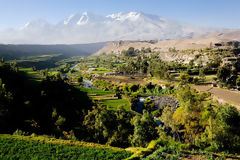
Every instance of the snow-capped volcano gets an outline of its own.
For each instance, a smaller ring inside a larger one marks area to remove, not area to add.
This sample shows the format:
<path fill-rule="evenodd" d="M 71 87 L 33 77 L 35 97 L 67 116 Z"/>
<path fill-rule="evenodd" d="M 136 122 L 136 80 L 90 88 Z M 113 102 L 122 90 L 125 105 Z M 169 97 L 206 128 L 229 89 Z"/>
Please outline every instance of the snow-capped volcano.
<path fill-rule="evenodd" d="M 18 29 L 14 29 L 2 31 L 0 31 L 0 43 L 24 43 L 33 44 L 31 43 L 40 44 L 60 44 L 83 43 L 107 41 L 124 40 L 156 40 L 177 39 L 189 37 L 206 33 L 211 32 L 217 31 L 217 29 L 212 28 L 200 27 L 181 23 L 157 16 L 156 15 L 146 14 L 142 12 L 122 12 L 105 16 L 93 14 L 93 13 L 84 12 L 81 14 L 73 14 L 56 24 L 52 24 L 47 22 L 43 20 L 34 20 L 27 23 L 23 26 Z"/>

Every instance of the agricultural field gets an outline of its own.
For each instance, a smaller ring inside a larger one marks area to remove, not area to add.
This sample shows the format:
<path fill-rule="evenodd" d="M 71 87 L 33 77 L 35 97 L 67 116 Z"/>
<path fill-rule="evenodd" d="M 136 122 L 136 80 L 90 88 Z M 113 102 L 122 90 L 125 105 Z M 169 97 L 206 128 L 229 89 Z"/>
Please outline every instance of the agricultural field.
<path fill-rule="evenodd" d="M 130 111 L 130 107 L 129 102 L 125 99 L 115 99 L 111 100 L 111 99 L 109 100 L 104 100 L 101 102 L 99 102 L 103 105 L 108 106 L 110 110 L 117 110 L 118 106 L 123 106 L 126 111 Z"/>
<path fill-rule="evenodd" d="M 33 83 L 37 83 L 41 81 L 43 77 L 42 77 L 40 73 L 36 71 L 32 71 L 34 70 L 31 68 L 25 68 L 19 67 L 19 71 L 25 72 L 29 78 L 29 80 Z"/>
<path fill-rule="evenodd" d="M 30 159 L 71 159 L 75 160 L 80 159 L 88 160 L 97 159 L 105 160 L 109 159 L 114 160 L 124 159 L 130 156 L 131 153 L 119 148 L 109 147 L 102 145 L 95 144 L 91 143 L 85 143 L 74 141 L 68 141 L 52 139 L 43 138 L 43 139 L 37 137 L 31 139 L 31 137 L 19 136 L 4 135 L 0 135 L 0 159 L 8 160 L 9 159 L 19 159 L 23 160 Z"/>
<path fill-rule="evenodd" d="M 94 71 L 90 72 L 93 74 L 102 73 L 108 73 L 113 72 L 113 71 L 103 67 L 98 67 L 100 68 L 96 68 Z"/>
<path fill-rule="evenodd" d="M 124 106 L 124 108 L 126 111 L 130 111 L 130 106 L 129 102 L 125 99 L 117 99 L 117 97 L 114 97 L 114 92 L 110 91 L 104 91 L 100 89 L 81 88 L 80 89 L 81 91 L 86 92 L 87 92 L 88 96 L 92 98 L 92 99 L 97 101 L 101 104 L 108 107 L 111 110 L 117 110 L 118 106 Z"/>
<path fill-rule="evenodd" d="M 100 77 L 96 77 L 97 79 L 109 81 L 116 83 L 123 84 L 123 83 L 134 84 L 145 84 L 147 83 L 144 79 L 143 77 L 137 77 L 121 76 L 104 76 Z"/>

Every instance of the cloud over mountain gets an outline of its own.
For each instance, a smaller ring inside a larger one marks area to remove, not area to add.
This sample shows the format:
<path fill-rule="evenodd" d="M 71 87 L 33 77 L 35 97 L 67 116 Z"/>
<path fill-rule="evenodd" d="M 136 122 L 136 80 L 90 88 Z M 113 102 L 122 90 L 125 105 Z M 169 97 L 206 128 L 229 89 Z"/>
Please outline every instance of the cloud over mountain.
<path fill-rule="evenodd" d="M 146 14 L 142 12 L 131 12 L 112 14 L 105 16 L 85 12 L 81 14 L 73 14 L 56 24 L 52 24 L 42 19 L 34 20 L 25 24 L 24 26 L 18 29 L 11 29 L 0 31 L 0 43 L 37 44 L 72 44 L 87 43 L 107 41 L 124 40 L 156 40 L 177 39 L 190 37 L 216 31 L 218 30 L 214 28 L 200 27 L 182 23 L 174 21 L 154 15 Z"/>

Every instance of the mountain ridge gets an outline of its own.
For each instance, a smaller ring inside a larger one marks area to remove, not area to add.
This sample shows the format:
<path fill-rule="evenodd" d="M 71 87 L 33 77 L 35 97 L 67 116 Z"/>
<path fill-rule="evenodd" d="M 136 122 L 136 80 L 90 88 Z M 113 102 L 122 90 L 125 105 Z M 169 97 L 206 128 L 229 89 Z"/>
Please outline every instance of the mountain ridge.
<path fill-rule="evenodd" d="M 104 16 L 86 12 L 81 13 L 83 14 L 73 14 L 56 24 L 49 23 L 43 19 L 34 20 L 27 23 L 23 26 L 17 29 L 15 29 L 0 31 L 0 43 L 25 44 L 71 44 L 90 43 L 111 41 L 126 40 L 162 40 L 175 39 L 190 38 L 204 34 L 219 31 L 224 31 L 228 29 L 219 28 L 201 27 L 170 20 L 156 15 L 148 14 L 141 12 L 123 12 L 115 13 Z"/>

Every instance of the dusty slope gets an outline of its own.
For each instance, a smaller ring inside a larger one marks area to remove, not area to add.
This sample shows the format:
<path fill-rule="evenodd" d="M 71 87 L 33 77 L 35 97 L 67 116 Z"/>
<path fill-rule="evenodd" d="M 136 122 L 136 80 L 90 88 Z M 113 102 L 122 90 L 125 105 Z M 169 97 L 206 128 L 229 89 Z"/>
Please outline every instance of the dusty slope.
<path fill-rule="evenodd" d="M 103 53 L 107 53 L 108 54 L 113 52 L 114 53 L 119 53 L 123 50 L 127 50 L 129 47 L 133 47 L 136 49 L 141 49 L 142 47 L 146 48 L 150 47 L 153 51 L 159 51 L 164 52 L 168 51 L 169 48 L 174 48 L 174 47 L 178 50 L 195 49 L 199 49 L 207 47 L 211 46 L 210 45 L 210 43 L 214 44 L 216 43 L 229 41 L 233 40 L 237 40 L 240 41 L 240 30 L 230 30 L 232 31 L 224 32 L 220 32 L 203 35 L 201 36 L 188 39 L 172 40 L 161 41 L 154 43 L 144 42 L 128 41 L 124 41 L 110 42 L 104 47 L 96 53 L 98 55 Z"/>
<path fill-rule="evenodd" d="M 127 50 L 129 47 L 133 47 L 136 49 L 141 49 L 142 47 L 146 48 L 150 47 L 153 51 L 161 51 L 165 52 L 168 51 L 169 48 L 174 48 L 174 46 L 177 50 L 194 49 L 199 49 L 207 47 L 209 47 L 209 46 L 212 41 L 213 45 L 215 43 L 226 41 L 228 41 L 226 39 L 210 37 L 211 38 L 198 38 L 188 39 L 174 40 L 160 41 L 156 43 L 153 44 L 148 42 L 141 42 L 127 41 L 109 42 L 107 45 L 97 52 L 95 53 L 98 55 L 104 53 L 110 54 L 111 53 L 119 53 L 123 50 Z"/>
<path fill-rule="evenodd" d="M 193 54 L 176 52 L 168 52 L 169 48 L 174 48 L 177 50 L 195 49 L 199 49 L 209 47 L 211 42 L 212 42 L 212 44 L 225 41 L 228 41 L 223 39 L 209 38 L 195 38 L 193 39 L 172 40 L 162 41 L 160 41 L 155 43 L 143 42 L 124 41 L 114 42 L 110 42 L 104 47 L 96 53 L 94 54 L 99 55 L 103 53 L 109 54 L 112 53 L 118 54 L 122 52 L 120 51 L 126 50 L 130 47 L 141 50 L 142 47 L 146 48 L 150 47 L 152 51 L 159 52 L 161 53 L 159 55 L 162 60 L 167 61 L 184 60 L 184 63 L 189 63 L 189 61 L 193 59 L 198 52 L 194 52 Z M 203 60 L 207 60 L 207 56 L 203 56 Z"/>
<path fill-rule="evenodd" d="M 220 102 L 224 104 L 226 103 L 234 105 L 239 111 L 240 109 L 240 101 L 239 96 L 240 98 L 240 93 L 236 91 L 232 91 L 225 89 L 219 88 L 208 86 L 198 85 L 200 86 L 195 85 L 192 85 L 192 87 L 200 91 L 207 91 L 209 92 L 215 96 L 214 98 L 218 100 Z"/>

